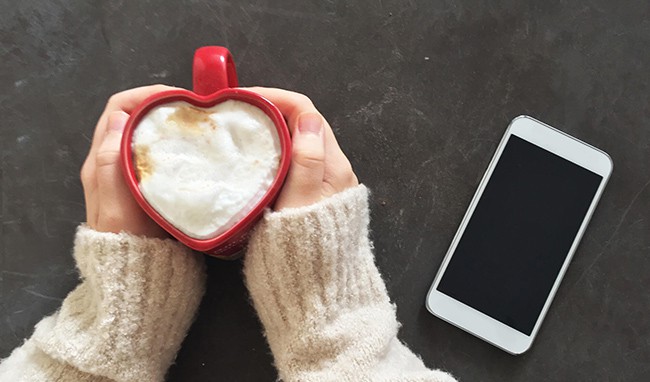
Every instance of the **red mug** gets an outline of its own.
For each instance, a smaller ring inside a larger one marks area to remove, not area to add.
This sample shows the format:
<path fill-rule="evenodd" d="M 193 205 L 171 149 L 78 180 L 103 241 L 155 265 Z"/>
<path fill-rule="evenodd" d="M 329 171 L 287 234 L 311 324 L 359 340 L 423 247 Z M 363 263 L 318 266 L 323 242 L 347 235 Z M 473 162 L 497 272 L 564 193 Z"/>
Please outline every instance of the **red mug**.
<path fill-rule="evenodd" d="M 132 112 L 124 130 L 121 146 L 121 159 L 122 169 L 128 186 L 135 199 L 142 209 L 160 226 L 179 241 L 192 249 L 220 258 L 233 258 L 246 244 L 249 235 L 256 222 L 261 218 L 266 207 L 270 206 L 276 199 L 289 169 L 291 152 L 291 138 L 284 118 L 278 108 L 265 98 L 251 91 L 236 88 L 238 84 L 234 62 L 231 54 L 226 48 L 217 46 L 207 46 L 196 49 L 193 65 L 193 91 L 181 89 L 161 92 L 148 97 Z M 272 120 L 277 130 L 281 149 L 280 163 L 276 176 L 266 193 L 247 215 L 226 231 L 212 238 L 204 239 L 195 239 L 185 234 L 170 223 L 150 205 L 140 191 L 135 171 L 131 141 L 135 130 L 142 118 L 152 109 L 163 104 L 180 101 L 186 102 L 200 108 L 208 108 L 228 100 L 243 101 L 260 109 Z"/>

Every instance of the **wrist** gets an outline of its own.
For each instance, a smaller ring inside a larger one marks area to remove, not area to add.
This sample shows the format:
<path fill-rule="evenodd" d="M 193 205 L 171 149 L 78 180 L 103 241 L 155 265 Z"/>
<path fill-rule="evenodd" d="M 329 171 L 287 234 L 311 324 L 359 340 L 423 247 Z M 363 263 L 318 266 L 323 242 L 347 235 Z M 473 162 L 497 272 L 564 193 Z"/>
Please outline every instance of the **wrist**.
<path fill-rule="evenodd" d="M 367 200 L 368 192 L 364 186 L 358 186 L 347 190 L 309 206 L 297 208 L 289 208 L 267 214 L 252 236 L 246 257 L 244 273 L 249 290 L 262 320 L 274 327 L 287 329 L 301 324 L 307 319 L 327 319 L 334 311 L 366 305 L 390 306 L 384 284 L 375 265 L 368 234 L 369 213 Z"/>
<path fill-rule="evenodd" d="M 161 380 L 177 351 L 198 308 L 205 284 L 205 274 L 203 258 L 174 241 L 138 237 L 130 234 L 98 232 L 82 224 L 77 231 L 74 254 L 83 282 L 66 297 L 60 310 L 52 317 L 44 319 L 36 328 L 34 339 L 39 347 L 53 358 L 70 364 L 79 369 L 115 380 Z"/>

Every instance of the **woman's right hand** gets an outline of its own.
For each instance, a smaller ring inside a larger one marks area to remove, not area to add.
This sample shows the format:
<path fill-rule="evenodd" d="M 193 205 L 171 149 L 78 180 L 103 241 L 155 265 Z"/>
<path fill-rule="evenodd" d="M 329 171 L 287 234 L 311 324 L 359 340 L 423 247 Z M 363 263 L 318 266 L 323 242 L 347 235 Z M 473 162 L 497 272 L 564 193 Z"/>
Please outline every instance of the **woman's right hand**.
<path fill-rule="evenodd" d="M 277 106 L 287 121 L 292 137 L 292 160 L 287 178 L 273 209 L 277 211 L 287 208 L 295 208 L 310 205 L 344 190 L 359 185 L 349 161 L 340 148 L 329 124 L 318 111 L 310 99 L 304 95 L 286 90 L 271 88 L 254 87 L 247 89 L 263 96 Z"/>

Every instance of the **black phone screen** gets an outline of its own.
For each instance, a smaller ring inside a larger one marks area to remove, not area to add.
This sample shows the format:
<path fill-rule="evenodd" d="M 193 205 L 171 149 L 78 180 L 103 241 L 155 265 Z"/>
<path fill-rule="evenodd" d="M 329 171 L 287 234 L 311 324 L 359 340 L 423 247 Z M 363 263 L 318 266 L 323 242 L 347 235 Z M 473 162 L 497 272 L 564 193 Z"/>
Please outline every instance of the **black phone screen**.
<path fill-rule="evenodd" d="M 437 290 L 525 334 L 530 335 L 603 177 L 511 134 L 503 151 L 439 284 Z"/>

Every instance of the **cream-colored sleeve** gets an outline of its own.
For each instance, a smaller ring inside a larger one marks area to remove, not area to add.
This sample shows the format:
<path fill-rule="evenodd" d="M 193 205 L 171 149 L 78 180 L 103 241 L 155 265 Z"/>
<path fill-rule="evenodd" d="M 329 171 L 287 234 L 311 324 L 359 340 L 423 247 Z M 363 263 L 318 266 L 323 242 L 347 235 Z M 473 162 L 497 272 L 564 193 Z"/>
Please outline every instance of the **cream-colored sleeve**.
<path fill-rule="evenodd" d="M 264 328 L 281 379 L 287 382 L 332 381 L 426 381 L 449 382 L 455 379 L 443 371 L 427 369 L 421 360 L 397 339 L 398 326 L 394 305 L 390 302 L 385 285 L 375 264 L 368 235 L 369 214 L 367 201 L 368 191 L 363 185 L 345 191 L 311 206 L 268 213 L 253 234 L 245 260 L 245 278 L 254 304 Z"/>
<path fill-rule="evenodd" d="M 203 259 L 174 241 L 141 238 L 126 234 L 100 233 L 81 225 L 76 234 L 74 256 L 82 278 L 81 284 L 66 297 L 59 311 L 38 323 L 32 337 L 0 364 L 0 382 L 75 381 L 162 381 L 178 350 L 195 315 L 204 291 L 205 272 Z"/>

